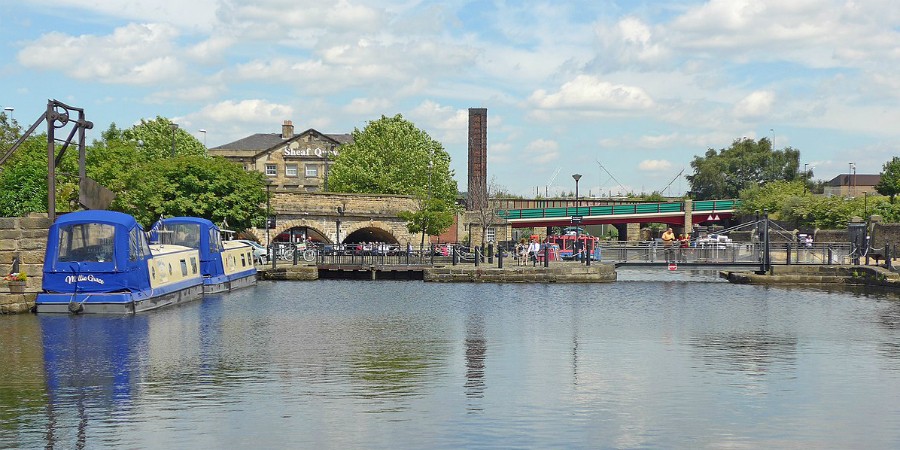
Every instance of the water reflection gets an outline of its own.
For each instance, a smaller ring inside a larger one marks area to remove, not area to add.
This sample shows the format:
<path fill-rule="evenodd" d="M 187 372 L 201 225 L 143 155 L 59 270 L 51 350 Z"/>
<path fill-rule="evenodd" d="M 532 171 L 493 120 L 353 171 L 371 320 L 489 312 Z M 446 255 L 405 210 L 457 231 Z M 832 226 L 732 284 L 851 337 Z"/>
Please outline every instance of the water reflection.
<path fill-rule="evenodd" d="M 132 317 L 0 316 L 0 417 L 0 448 L 148 448 L 445 448 L 796 447 L 895 448 L 900 439 L 900 363 L 900 303 L 892 297 L 801 288 L 784 289 L 671 279 L 643 282 L 631 281 L 601 285 L 448 285 L 401 282 L 358 283 L 354 282 L 269 283 L 175 308 Z"/>
<path fill-rule="evenodd" d="M 705 334 L 689 338 L 688 343 L 698 351 L 698 355 L 704 363 L 704 368 L 715 370 L 735 371 L 745 373 L 749 375 L 763 375 L 774 370 L 781 371 L 788 371 L 793 369 L 796 359 L 797 337 L 790 335 L 778 335 L 762 332 L 743 333 Z"/>
<path fill-rule="evenodd" d="M 128 410 L 140 373 L 140 365 L 135 363 L 135 358 L 139 359 L 141 350 L 145 349 L 149 328 L 147 315 L 119 317 L 42 315 L 38 319 L 42 335 L 45 376 L 48 395 L 47 407 L 46 448 L 83 448 L 86 442 L 86 431 L 90 421 L 105 422 L 118 411 Z"/>

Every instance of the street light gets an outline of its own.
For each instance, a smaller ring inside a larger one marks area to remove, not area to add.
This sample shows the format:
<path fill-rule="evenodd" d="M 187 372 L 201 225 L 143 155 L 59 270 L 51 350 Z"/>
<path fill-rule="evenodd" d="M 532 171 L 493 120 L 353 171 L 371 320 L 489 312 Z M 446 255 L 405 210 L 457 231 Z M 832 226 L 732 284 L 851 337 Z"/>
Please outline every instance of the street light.
<path fill-rule="evenodd" d="M 9 121 L 11 125 L 13 118 L 12 112 L 13 114 L 14 108 L 15 107 L 6 107 L 5 106 L 4 111 L 6 111 L 8 116 L 9 116 Z"/>
<path fill-rule="evenodd" d="M 199 129 L 201 130 L 197 130 L 201 133 L 203 133 L 203 142 L 205 148 L 207 144 L 206 138 L 207 134 L 207 130 L 205 129 Z"/>
<path fill-rule="evenodd" d="M 576 185 L 575 193 L 576 201 L 575 215 L 578 216 L 579 200 L 579 196 L 578 187 L 579 181 L 582 175 L 577 173 L 572 175 L 572 177 L 575 181 Z M 582 245 L 580 239 L 580 222 L 576 224 L 576 245 L 580 255 Z"/>
<path fill-rule="evenodd" d="M 855 183 L 856 168 L 855 163 L 851 162 L 849 163 L 848 184 L 848 196 L 854 197 L 855 195 L 853 187 Z"/>
<path fill-rule="evenodd" d="M 172 132 L 172 136 L 171 157 L 175 158 L 176 146 L 175 140 L 176 132 L 180 126 L 176 123 L 171 123 L 170 125 Z"/>
<path fill-rule="evenodd" d="M 269 252 L 270 246 L 270 219 L 271 215 L 270 194 L 270 190 L 272 183 L 272 179 L 266 179 L 267 204 L 265 225 L 266 229 L 266 242 L 267 252 Z M 269 255 L 270 257 L 275 255 Z"/>

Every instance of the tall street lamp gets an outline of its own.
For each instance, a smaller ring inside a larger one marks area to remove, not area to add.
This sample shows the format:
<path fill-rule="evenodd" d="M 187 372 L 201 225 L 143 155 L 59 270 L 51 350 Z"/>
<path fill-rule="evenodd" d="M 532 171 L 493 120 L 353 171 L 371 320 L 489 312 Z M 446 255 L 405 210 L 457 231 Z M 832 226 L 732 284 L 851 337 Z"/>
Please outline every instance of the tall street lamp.
<path fill-rule="evenodd" d="M 207 144 L 206 135 L 207 137 L 207 130 L 205 129 L 199 129 L 201 130 L 197 130 L 201 133 L 203 133 L 203 142 L 205 148 Z"/>
<path fill-rule="evenodd" d="M 270 194 L 270 190 L 272 183 L 272 179 L 266 179 L 266 191 L 267 195 L 266 200 L 267 200 L 266 217 L 265 225 L 266 229 L 266 242 L 267 254 L 271 261 L 271 257 L 275 255 L 269 253 L 270 251 L 270 233 L 271 213 Z"/>
<path fill-rule="evenodd" d="M 170 125 L 172 132 L 171 153 L 171 157 L 173 158 L 175 157 L 176 147 L 175 139 L 176 135 L 176 131 L 178 130 L 179 126 L 177 123 L 171 123 Z"/>
<path fill-rule="evenodd" d="M 12 124 L 13 119 L 13 115 L 14 107 L 5 107 L 4 109 L 7 113 L 10 125 L 11 124 Z"/>
<path fill-rule="evenodd" d="M 575 215 L 580 217 L 578 209 L 580 205 L 579 198 L 579 181 L 582 175 L 577 173 L 572 175 L 572 177 L 575 181 L 576 185 L 575 194 L 576 202 Z M 580 220 L 579 223 L 576 223 L 576 245 L 579 255 L 581 252 L 582 244 L 580 238 Z"/>

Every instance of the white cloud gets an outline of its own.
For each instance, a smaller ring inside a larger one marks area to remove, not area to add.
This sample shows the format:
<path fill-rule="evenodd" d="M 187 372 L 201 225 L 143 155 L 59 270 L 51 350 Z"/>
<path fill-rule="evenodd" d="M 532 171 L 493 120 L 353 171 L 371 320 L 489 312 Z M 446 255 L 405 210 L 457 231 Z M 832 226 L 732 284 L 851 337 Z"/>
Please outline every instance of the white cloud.
<path fill-rule="evenodd" d="M 391 104 L 389 100 L 382 98 L 356 98 L 342 108 L 343 111 L 354 115 L 363 115 L 367 116 L 380 115 L 388 115 L 387 111 Z"/>
<path fill-rule="evenodd" d="M 670 170 L 673 165 L 671 161 L 665 160 L 645 160 L 638 163 L 638 168 L 643 171 L 655 172 L 666 171 Z"/>
<path fill-rule="evenodd" d="M 290 106 L 274 103 L 258 99 L 236 101 L 225 101 L 204 107 L 198 114 L 216 122 L 249 122 L 270 124 L 275 123 L 280 123 L 284 120 L 290 120 L 294 113 L 294 109 Z"/>
<path fill-rule="evenodd" d="M 775 100 L 775 94 L 769 91 L 756 91 L 741 99 L 735 106 L 733 111 L 735 115 L 740 118 L 753 118 L 765 116 L 770 114 Z"/>
<path fill-rule="evenodd" d="M 18 53 L 18 61 L 27 68 L 46 70 L 60 70 L 78 79 L 99 81 L 108 83 L 142 85 L 157 83 L 176 78 L 185 72 L 185 68 L 175 55 L 174 39 L 179 35 L 175 28 L 162 24 L 131 24 L 115 29 L 111 35 L 103 36 L 88 35 L 70 36 L 56 32 L 51 32 L 28 44 Z"/>
<path fill-rule="evenodd" d="M 559 143 L 553 140 L 537 139 L 527 144 L 525 148 L 525 153 L 529 163 L 541 164 L 545 164 L 559 159 Z"/>
<path fill-rule="evenodd" d="M 623 111 L 632 110 L 641 110 L 651 108 L 654 104 L 653 100 L 639 87 L 610 83 L 589 75 L 579 75 L 574 80 L 564 83 L 556 93 L 548 93 L 544 90 L 537 90 L 530 96 L 529 101 L 537 107 L 545 109 L 609 110 Z"/>

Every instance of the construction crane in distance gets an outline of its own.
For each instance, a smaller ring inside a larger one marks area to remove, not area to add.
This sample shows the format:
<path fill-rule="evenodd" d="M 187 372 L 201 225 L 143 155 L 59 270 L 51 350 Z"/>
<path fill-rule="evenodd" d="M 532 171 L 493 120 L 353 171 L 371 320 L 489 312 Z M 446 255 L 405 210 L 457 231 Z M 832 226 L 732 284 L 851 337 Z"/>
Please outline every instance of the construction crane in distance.
<path fill-rule="evenodd" d="M 560 168 L 558 167 L 553 174 L 545 186 L 545 197 L 549 197 L 549 188 L 555 180 L 558 175 L 560 171 Z"/>

